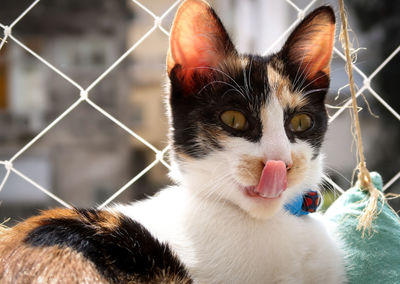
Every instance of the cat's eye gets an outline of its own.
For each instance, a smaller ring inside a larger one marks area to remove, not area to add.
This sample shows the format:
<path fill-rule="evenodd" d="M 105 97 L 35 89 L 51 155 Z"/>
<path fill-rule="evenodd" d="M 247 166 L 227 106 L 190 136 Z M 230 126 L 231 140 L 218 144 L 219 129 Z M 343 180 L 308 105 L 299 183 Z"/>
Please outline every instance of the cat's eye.
<path fill-rule="evenodd" d="M 294 132 L 303 132 L 311 128 L 313 124 L 312 118 L 308 115 L 304 113 L 300 113 L 292 117 L 292 118 L 289 125 L 291 131 Z"/>
<path fill-rule="evenodd" d="M 221 121 L 226 125 L 234 129 L 239 130 L 243 130 L 247 129 L 248 125 L 246 118 L 241 112 L 233 110 L 229 110 L 224 112 L 223 112 L 220 117 Z"/>

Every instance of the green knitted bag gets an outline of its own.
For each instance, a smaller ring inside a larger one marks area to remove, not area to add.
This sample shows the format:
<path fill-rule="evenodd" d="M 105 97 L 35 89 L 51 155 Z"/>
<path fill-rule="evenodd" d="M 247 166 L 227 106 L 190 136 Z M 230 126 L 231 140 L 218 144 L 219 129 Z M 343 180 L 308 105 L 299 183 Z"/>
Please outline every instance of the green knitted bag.
<path fill-rule="evenodd" d="M 328 218 L 336 224 L 339 237 L 342 241 L 346 262 L 349 283 L 359 284 L 394 283 L 400 283 L 400 220 L 397 214 L 385 203 L 379 202 L 378 212 L 380 212 L 374 220 L 371 235 L 367 234 L 362 238 L 362 232 L 357 230 L 358 218 L 368 203 L 368 194 L 357 187 L 353 187 L 347 191 L 334 202 L 325 214 Z M 377 173 L 371 173 L 371 178 L 373 183 L 376 188 L 382 191 L 382 177 Z"/>

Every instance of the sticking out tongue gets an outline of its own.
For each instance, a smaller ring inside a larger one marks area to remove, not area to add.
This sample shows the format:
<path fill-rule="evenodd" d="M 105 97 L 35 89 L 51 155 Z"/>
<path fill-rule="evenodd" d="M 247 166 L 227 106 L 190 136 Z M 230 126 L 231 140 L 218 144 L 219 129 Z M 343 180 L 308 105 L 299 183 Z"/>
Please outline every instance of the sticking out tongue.
<path fill-rule="evenodd" d="M 282 161 L 268 160 L 264 168 L 258 185 L 255 190 L 260 196 L 268 198 L 275 198 L 279 197 L 282 192 L 287 189 L 287 183 L 286 166 L 284 162 Z"/>

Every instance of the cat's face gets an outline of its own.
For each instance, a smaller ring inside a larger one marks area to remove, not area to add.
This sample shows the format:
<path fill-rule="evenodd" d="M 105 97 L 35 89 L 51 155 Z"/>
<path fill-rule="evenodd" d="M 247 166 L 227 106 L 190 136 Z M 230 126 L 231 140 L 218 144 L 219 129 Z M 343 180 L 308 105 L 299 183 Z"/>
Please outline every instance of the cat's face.
<path fill-rule="evenodd" d="M 170 104 L 171 116 L 171 136 L 174 160 L 179 172 L 178 181 L 201 197 L 220 200 L 224 206 L 238 206 L 255 218 L 268 218 L 280 209 L 284 203 L 300 192 L 314 186 L 320 181 L 321 167 L 320 147 L 327 127 L 327 117 L 324 100 L 329 84 L 329 67 L 333 44 L 335 25 L 334 15 L 330 7 L 321 7 L 306 17 L 292 33 L 279 53 L 266 57 L 238 54 L 216 14 L 203 0 L 188 0 L 183 3 L 178 11 L 171 31 L 170 46 L 167 60 L 168 72 L 171 84 Z"/>

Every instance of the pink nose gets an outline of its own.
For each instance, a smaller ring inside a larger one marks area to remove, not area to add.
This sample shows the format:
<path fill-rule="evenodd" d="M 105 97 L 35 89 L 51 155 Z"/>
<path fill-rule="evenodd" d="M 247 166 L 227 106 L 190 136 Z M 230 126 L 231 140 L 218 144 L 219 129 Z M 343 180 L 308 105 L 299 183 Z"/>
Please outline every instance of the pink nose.
<path fill-rule="evenodd" d="M 278 198 L 281 194 L 287 187 L 287 165 L 282 161 L 270 160 L 266 162 L 266 163 L 262 172 L 260 180 L 257 186 L 255 191 L 259 193 L 262 196 L 268 198 Z"/>
<path fill-rule="evenodd" d="M 292 168 L 293 164 L 292 162 L 288 162 L 290 163 L 285 163 L 286 169 L 286 170 L 290 170 Z M 268 160 L 267 163 L 270 161 L 281 161 L 279 160 Z M 267 164 L 263 162 L 264 168 L 265 166 Z"/>

